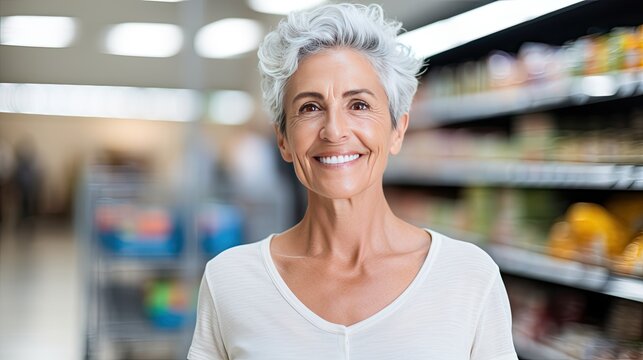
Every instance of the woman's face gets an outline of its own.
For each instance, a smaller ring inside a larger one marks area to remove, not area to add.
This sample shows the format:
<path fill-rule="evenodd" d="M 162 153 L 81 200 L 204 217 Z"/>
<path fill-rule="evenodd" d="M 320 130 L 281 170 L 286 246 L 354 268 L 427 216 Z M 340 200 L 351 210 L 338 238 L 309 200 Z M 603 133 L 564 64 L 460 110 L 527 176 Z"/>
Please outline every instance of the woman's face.
<path fill-rule="evenodd" d="M 404 114 L 398 121 L 397 129 L 393 129 L 388 104 L 388 98 L 377 74 L 367 58 L 353 50 L 340 48 L 326 50 L 307 57 L 300 62 L 298 69 L 288 81 L 284 98 L 284 106 L 286 114 L 286 135 L 277 131 L 278 143 L 283 159 L 293 163 L 299 180 L 310 190 L 324 197 L 335 199 L 350 198 L 373 186 L 380 186 L 389 153 L 395 154 L 399 152 L 408 122 L 408 114 Z"/>

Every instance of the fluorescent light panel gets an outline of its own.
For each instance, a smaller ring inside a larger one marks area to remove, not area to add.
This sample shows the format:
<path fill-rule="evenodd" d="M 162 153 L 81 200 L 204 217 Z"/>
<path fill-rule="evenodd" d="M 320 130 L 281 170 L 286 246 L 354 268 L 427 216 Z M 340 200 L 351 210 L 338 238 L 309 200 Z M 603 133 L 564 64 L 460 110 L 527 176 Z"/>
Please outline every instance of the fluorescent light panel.
<path fill-rule="evenodd" d="M 35 84 L 0 83 L 0 112 L 64 116 L 72 116 L 152 120 L 185 121 L 194 120 L 200 116 L 201 102 L 199 93 L 193 90 L 183 89 L 145 88 L 106 86 Z"/>
<path fill-rule="evenodd" d="M 247 3 L 252 9 L 258 12 L 273 14 L 284 15 L 288 14 L 289 12 L 301 10 L 319 5 L 327 1 L 325 0 L 277 0 L 279 1 L 271 0 L 248 0 Z"/>
<path fill-rule="evenodd" d="M 0 44 L 4 45 L 34 47 L 57 48 L 61 48 L 68 47 L 73 41 L 76 34 L 76 20 L 70 17 L 48 16 L 7 16 L 5 17 L 0 17 Z"/>
<path fill-rule="evenodd" d="M 210 58 L 226 58 L 235 57 L 248 52 L 257 48 L 263 35 L 263 29 L 259 22 L 254 20 L 238 18 L 229 18 L 211 23 L 205 26 L 199 30 L 195 38 L 195 47 L 196 51 L 200 56 Z"/>
<path fill-rule="evenodd" d="M 209 119 L 217 123 L 229 125 L 239 125 L 248 121 L 253 115 L 255 108 L 255 103 L 251 95 L 244 91 L 222 90 L 211 93 L 209 105 Z"/>
<path fill-rule="evenodd" d="M 453 17 L 433 23 L 401 35 L 397 39 L 402 43 L 411 47 L 416 56 L 420 58 L 425 58 L 519 24 L 580 2 L 583 0 L 499 0 Z"/>
<path fill-rule="evenodd" d="M 105 40 L 105 51 L 111 54 L 126 56 L 155 57 L 170 57 L 175 55 L 180 51 L 183 41 L 183 34 L 180 27 L 172 24 L 152 23 L 123 23 L 112 26 L 108 31 Z"/>

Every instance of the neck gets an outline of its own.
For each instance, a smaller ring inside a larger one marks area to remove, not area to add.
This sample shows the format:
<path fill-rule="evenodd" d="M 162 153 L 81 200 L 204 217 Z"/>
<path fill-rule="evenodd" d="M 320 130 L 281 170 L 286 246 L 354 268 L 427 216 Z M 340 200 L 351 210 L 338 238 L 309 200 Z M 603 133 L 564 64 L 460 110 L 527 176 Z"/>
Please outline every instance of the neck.
<path fill-rule="evenodd" d="M 298 252 L 311 256 L 327 257 L 355 264 L 361 263 L 366 259 L 372 256 L 392 251 L 395 245 L 393 241 L 395 237 L 392 233 L 393 229 L 398 228 L 400 221 L 392 212 L 386 201 L 382 188 L 377 186 L 349 199 L 330 199 L 322 197 L 309 191 L 308 207 L 305 215 L 301 222 L 293 229 L 301 240 L 301 247 Z"/>

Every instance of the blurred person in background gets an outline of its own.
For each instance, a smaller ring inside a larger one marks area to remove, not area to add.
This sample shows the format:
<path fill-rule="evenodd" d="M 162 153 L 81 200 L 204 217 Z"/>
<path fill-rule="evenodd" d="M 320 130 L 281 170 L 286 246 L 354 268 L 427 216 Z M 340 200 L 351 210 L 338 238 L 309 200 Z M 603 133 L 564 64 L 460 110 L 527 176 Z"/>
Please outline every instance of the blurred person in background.
<path fill-rule="evenodd" d="M 334 4 L 292 14 L 264 39 L 259 51 L 263 96 L 274 117 L 278 146 L 284 160 L 292 163 L 300 182 L 308 189 L 308 205 L 303 219 L 292 228 L 258 242 L 233 248 L 219 255 L 207 264 L 200 289 L 196 327 L 188 358 L 192 360 L 211 359 L 397 359 L 518 359 L 512 344 L 510 307 L 499 270 L 490 257 L 475 245 L 452 239 L 430 229 L 420 229 L 400 219 L 390 210 L 383 192 L 383 176 L 389 154 L 398 154 L 409 122 L 409 107 L 417 86 L 416 76 L 422 64 L 395 38 L 402 24 L 385 19 L 379 5 Z"/>
<path fill-rule="evenodd" d="M 3 228 L 7 221 L 5 210 L 5 203 L 6 195 L 8 192 L 8 186 L 11 175 L 12 163 L 12 158 L 13 154 L 11 149 L 9 145 L 4 140 L 0 139 L 0 241 L 2 240 L 2 236 Z"/>
<path fill-rule="evenodd" d="M 23 243 L 31 240 L 35 229 L 35 225 L 36 217 L 39 213 L 39 209 L 42 180 L 42 173 L 33 141 L 31 138 L 24 138 L 16 145 L 14 168 L 12 178 L 12 187 L 14 195 L 14 202 L 17 213 L 16 228 L 19 241 Z"/>

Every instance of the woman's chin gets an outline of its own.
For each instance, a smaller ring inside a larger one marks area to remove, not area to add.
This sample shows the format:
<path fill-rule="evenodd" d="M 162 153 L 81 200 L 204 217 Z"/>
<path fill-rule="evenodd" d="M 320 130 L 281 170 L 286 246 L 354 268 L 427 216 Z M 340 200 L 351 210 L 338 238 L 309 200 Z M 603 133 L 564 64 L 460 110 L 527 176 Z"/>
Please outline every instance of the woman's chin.
<path fill-rule="evenodd" d="M 355 184 L 341 184 L 334 186 L 326 186 L 320 187 L 313 189 L 308 189 L 318 196 L 322 198 L 333 200 L 338 200 L 355 198 L 357 196 L 364 193 L 364 192 L 368 187 L 363 185 Z"/>

